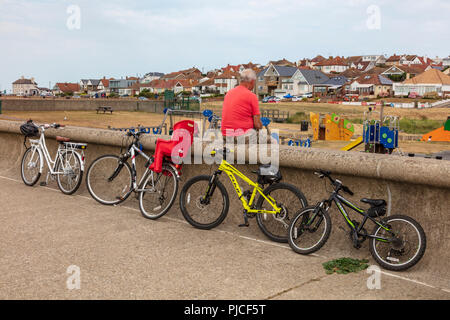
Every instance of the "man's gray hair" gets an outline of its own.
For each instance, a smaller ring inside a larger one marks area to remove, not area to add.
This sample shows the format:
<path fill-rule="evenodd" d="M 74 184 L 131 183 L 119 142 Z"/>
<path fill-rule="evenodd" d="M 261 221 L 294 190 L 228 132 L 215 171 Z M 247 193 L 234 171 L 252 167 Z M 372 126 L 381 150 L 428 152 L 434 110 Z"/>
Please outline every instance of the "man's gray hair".
<path fill-rule="evenodd" d="M 256 80 L 257 76 L 255 71 L 252 69 L 244 69 L 240 74 L 241 82 L 250 82 L 254 80 Z"/>

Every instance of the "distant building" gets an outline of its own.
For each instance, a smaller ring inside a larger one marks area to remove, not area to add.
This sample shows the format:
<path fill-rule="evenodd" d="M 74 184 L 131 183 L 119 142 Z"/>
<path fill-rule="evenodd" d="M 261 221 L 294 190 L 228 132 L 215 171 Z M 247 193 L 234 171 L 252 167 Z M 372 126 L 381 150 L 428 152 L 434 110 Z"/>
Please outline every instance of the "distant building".
<path fill-rule="evenodd" d="M 12 83 L 13 93 L 14 95 L 27 96 L 39 95 L 39 90 L 37 86 L 37 84 L 34 80 L 34 78 L 28 79 L 27 79 L 22 76 L 21 78 L 17 80 Z"/>
<path fill-rule="evenodd" d="M 124 79 L 114 79 L 109 81 L 109 88 L 111 93 L 115 93 L 119 95 L 131 95 L 132 93 L 132 87 L 137 81 L 138 83 L 138 78 L 134 77 L 127 77 Z"/>
<path fill-rule="evenodd" d="M 450 94 L 450 77 L 437 69 L 432 68 L 412 78 L 404 81 L 400 83 L 395 83 L 393 88 L 396 96 L 410 95 L 410 93 L 414 93 L 420 96 L 422 96 L 428 93 L 435 92 L 439 95 L 443 97 Z"/>
<path fill-rule="evenodd" d="M 140 83 L 146 84 L 144 83 L 149 83 L 154 80 L 159 79 L 165 75 L 163 73 L 155 72 L 150 72 L 148 73 L 147 73 L 140 79 Z"/>
<path fill-rule="evenodd" d="M 52 90 L 54 95 L 63 94 L 74 94 L 80 92 L 81 90 L 79 83 L 56 83 Z"/>

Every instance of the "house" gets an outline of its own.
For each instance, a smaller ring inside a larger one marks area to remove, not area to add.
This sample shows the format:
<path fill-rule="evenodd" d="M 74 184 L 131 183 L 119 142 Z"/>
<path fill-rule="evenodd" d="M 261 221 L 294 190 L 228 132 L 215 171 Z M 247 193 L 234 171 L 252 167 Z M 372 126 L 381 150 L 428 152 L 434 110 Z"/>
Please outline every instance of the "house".
<path fill-rule="evenodd" d="M 310 60 L 306 61 L 306 67 L 310 67 L 310 68 L 314 67 L 317 63 L 323 62 L 322 61 L 326 60 L 323 56 L 319 55 L 317 55 L 317 56 Z"/>
<path fill-rule="evenodd" d="M 161 94 L 165 92 L 163 91 L 169 90 L 173 90 L 175 94 L 184 91 L 192 92 L 195 86 L 198 84 L 198 80 L 188 79 L 180 79 L 182 80 L 174 79 L 167 80 L 163 79 L 155 79 L 149 83 L 139 87 L 144 88 L 149 90 L 149 91 L 154 93 Z"/>
<path fill-rule="evenodd" d="M 149 83 L 154 80 L 159 79 L 165 75 L 163 73 L 155 72 L 148 72 L 150 73 L 146 73 L 140 80 L 140 83 Z"/>
<path fill-rule="evenodd" d="M 387 77 L 393 81 L 395 82 L 404 81 L 404 80 L 412 78 L 419 74 L 424 72 L 425 68 L 421 65 L 393 65 L 383 72 L 381 73 L 382 75 Z"/>
<path fill-rule="evenodd" d="M 395 54 L 391 56 L 387 59 L 386 60 L 385 64 L 388 66 L 398 65 L 402 64 L 400 62 L 403 56 L 399 55 L 397 55 L 394 53 Z"/>
<path fill-rule="evenodd" d="M 387 59 L 386 58 L 384 55 L 363 55 L 361 59 L 362 62 L 372 62 L 376 65 L 383 65 L 385 64 Z"/>
<path fill-rule="evenodd" d="M 442 59 L 442 63 L 444 67 L 449 67 L 450 65 L 450 56 L 446 58 L 444 58 Z"/>
<path fill-rule="evenodd" d="M 132 87 L 134 83 L 138 82 L 139 79 L 135 77 L 127 77 L 124 79 L 114 79 L 109 81 L 109 88 L 111 93 L 113 93 L 121 95 L 121 96 L 126 95 L 131 95 L 132 91 L 131 87 Z"/>
<path fill-rule="evenodd" d="M 340 75 L 335 77 L 330 78 L 323 82 L 322 83 L 313 85 L 313 87 L 312 92 L 314 96 L 331 96 L 340 94 L 344 91 L 346 83 L 350 80 L 344 76 Z"/>
<path fill-rule="evenodd" d="M 350 64 L 350 68 L 354 68 L 363 72 L 367 72 L 368 71 L 376 66 L 376 63 L 373 61 L 362 61 L 362 60 L 356 63 L 352 63 Z"/>
<path fill-rule="evenodd" d="M 347 61 L 342 57 L 336 56 L 338 57 L 333 58 L 331 55 L 329 58 L 315 64 L 314 67 L 315 69 L 327 74 L 332 73 L 339 73 L 343 72 L 349 68 Z"/>
<path fill-rule="evenodd" d="M 340 76 L 343 76 L 350 80 L 354 80 L 360 76 L 361 76 L 363 72 L 362 71 L 355 68 L 350 68 L 344 71 L 345 72 L 340 73 Z"/>
<path fill-rule="evenodd" d="M 39 90 L 37 86 L 37 84 L 34 80 L 34 78 L 28 79 L 26 79 L 22 76 L 21 78 L 17 80 L 12 83 L 13 93 L 14 95 L 27 96 L 39 95 Z"/>
<path fill-rule="evenodd" d="M 98 91 L 98 87 L 101 81 L 100 79 L 82 79 L 80 82 L 80 90 L 86 93 L 90 93 L 88 94 L 94 93 Z"/>
<path fill-rule="evenodd" d="M 299 70 L 295 67 L 287 66 L 280 66 L 272 64 L 269 64 L 269 66 L 265 68 L 257 74 L 256 89 L 256 94 L 259 96 L 270 95 L 274 95 L 276 89 L 282 89 L 282 80 L 290 80 L 295 73 Z"/>
<path fill-rule="evenodd" d="M 272 64 L 273 65 L 289 67 L 296 67 L 296 63 L 288 61 L 287 59 L 283 58 L 283 59 L 276 61 L 271 61 L 266 65 L 268 66 Z"/>
<path fill-rule="evenodd" d="M 447 75 L 450 75 L 450 67 L 446 67 L 448 68 L 444 69 L 443 73 Z"/>
<path fill-rule="evenodd" d="M 363 74 L 351 83 L 348 87 L 348 91 L 350 91 L 346 93 L 356 94 L 367 97 L 372 98 L 383 96 L 391 96 L 392 90 L 393 82 L 389 79 L 379 74 Z"/>
<path fill-rule="evenodd" d="M 210 78 L 203 81 L 201 81 L 198 83 L 193 87 L 193 91 L 199 93 L 203 94 L 208 93 L 219 93 L 219 91 L 215 83 L 215 79 L 214 78 Z"/>
<path fill-rule="evenodd" d="M 439 96 L 444 97 L 447 95 L 450 95 L 450 76 L 436 69 L 432 68 L 410 79 L 408 79 L 400 83 L 395 83 L 393 88 L 396 96 L 403 96 L 408 95 L 411 93 L 415 93 L 416 95 L 423 96 L 428 93 L 432 92 L 436 92 Z"/>
<path fill-rule="evenodd" d="M 65 82 L 67 83 L 56 83 L 52 90 L 54 95 L 63 94 L 74 94 L 82 91 L 79 83 L 69 83 Z"/>
<path fill-rule="evenodd" d="M 281 88 L 274 91 L 274 94 L 279 97 L 282 97 L 288 94 L 293 96 L 297 95 L 301 95 L 313 92 L 314 85 L 322 83 L 329 79 L 326 75 L 321 72 L 317 70 L 305 69 L 297 69 L 293 75 L 288 79 L 281 79 Z"/>
<path fill-rule="evenodd" d="M 97 87 L 98 92 L 103 93 L 109 94 L 110 92 L 110 87 L 109 89 L 110 84 L 110 80 L 114 80 L 114 78 L 108 79 L 105 78 L 101 79 Z"/>
<path fill-rule="evenodd" d="M 239 78 L 239 74 L 240 73 L 228 71 L 214 78 L 214 85 L 215 85 L 220 94 L 224 94 L 232 89 L 238 84 Z"/>
<path fill-rule="evenodd" d="M 161 79 L 168 80 L 179 79 L 177 80 L 188 79 L 193 79 L 198 80 L 203 77 L 201 71 L 194 67 L 189 69 L 188 69 L 170 73 L 165 75 L 161 77 Z"/>

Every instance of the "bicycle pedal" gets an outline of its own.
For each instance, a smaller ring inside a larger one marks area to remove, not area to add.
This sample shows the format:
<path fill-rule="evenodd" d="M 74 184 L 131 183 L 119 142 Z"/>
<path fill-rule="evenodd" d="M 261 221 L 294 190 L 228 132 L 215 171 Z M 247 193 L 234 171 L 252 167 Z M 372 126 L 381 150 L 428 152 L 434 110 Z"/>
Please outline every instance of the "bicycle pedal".
<path fill-rule="evenodd" d="M 47 186 L 47 182 L 43 182 L 45 181 L 41 182 L 40 181 L 40 186 L 44 186 L 43 187 Z"/>
<path fill-rule="evenodd" d="M 243 223 L 245 224 L 240 224 L 239 227 L 249 227 L 249 223 Z"/>

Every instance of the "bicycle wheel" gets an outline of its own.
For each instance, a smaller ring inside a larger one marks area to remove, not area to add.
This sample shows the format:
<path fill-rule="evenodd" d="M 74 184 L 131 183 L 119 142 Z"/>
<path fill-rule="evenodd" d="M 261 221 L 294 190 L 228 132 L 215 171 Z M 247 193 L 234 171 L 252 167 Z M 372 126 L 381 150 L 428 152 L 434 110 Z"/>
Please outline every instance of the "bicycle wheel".
<path fill-rule="evenodd" d="M 58 158 L 56 166 L 56 171 L 63 174 L 57 174 L 57 183 L 60 190 L 65 194 L 70 195 L 76 192 L 81 184 L 82 180 L 83 172 L 81 169 L 81 163 L 80 159 L 76 153 L 72 151 L 62 152 L 61 157 L 62 158 Z"/>
<path fill-rule="evenodd" d="M 169 211 L 173 204 L 178 190 L 178 180 L 175 172 L 173 168 L 167 165 L 163 165 L 161 174 L 152 172 L 148 177 L 142 187 L 145 190 L 140 192 L 139 197 L 139 203 L 141 212 L 144 217 L 150 219 L 158 219 Z"/>
<path fill-rule="evenodd" d="M 120 162 L 120 158 L 115 155 L 105 155 L 98 158 L 92 162 L 87 171 L 86 180 L 88 191 L 95 200 L 105 205 L 116 205 L 126 200 L 132 187 L 132 172 L 128 162 Z"/>
<path fill-rule="evenodd" d="M 295 215 L 290 224 L 288 231 L 288 241 L 291 248 L 296 252 L 302 254 L 310 254 L 320 249 L 325 244 L 329 237 L 331 232 L 331 221 L 328 212 L 320 210 L 314 219 L 310 220 L 312 218 L 316 208 L 312 206 L 309 206 Z"/>
<path fill-rule="evenodd" d="M 202 201 L 208 189 L 211 176 L 201 175 L 188 180 L 182 189 L 180 196 L 180 208 L 185 219 L 193 226 L 200 229 L 212 229 L 224 221 L 229 209 L 229 196 L 223 184 L 217 179 L 215 183 L 216 187 L 212 196 L 206 202 Z"/>
<path fill-rule="evenodd" d="M 28 148 L 25 152 L 22 159 L 21 166 L 21 176 L 23 181 L 26 185 L 31 186 L 35 185 L 39 179 L 41 175 L 40 169 L 41 165 L 41 160 L 40 155 L 38 149 Z"/>
<path fill-rule="evenodd" d="M 371 234 L 377 237 L 389 238 L 393 238 L 392 231 L 396 240 L 390 242 L 386 242 L 371 238 L 369 244 L 370 251 L 375 260 L 384 268 L 389 270 L 398 271 L 405 270 L 413 266 L 423 257 L 426 247 L 426 237 L 423 229 L 418 222 L 410 217 L 402 215 L 393 215 L 382 220 L 392 232 L 388 232 L 377 224 Z"/>
<path fill-rule="evenodd" d="M 287 243 L 288 241 L 288 230 L 290 222 L 296 212 L 307 206 L 307 201 L 304 195 L 299 189 L 292 185 L 284 183 L 278 183 L 268 186 L 263 192 L 266 196 L 269 195 L 276 201 L 277 206 L 283 209 L 281 213 L 276 215 L 272 214 L 262 214 L 258 213 L 256 216 L 258 225 L 262 231 L 267 237 L 276 242 Z M 261 210 L 273 210 L 272 206 L 261 196 L 260 196 L 256 205 L 256 209 Z"/>

